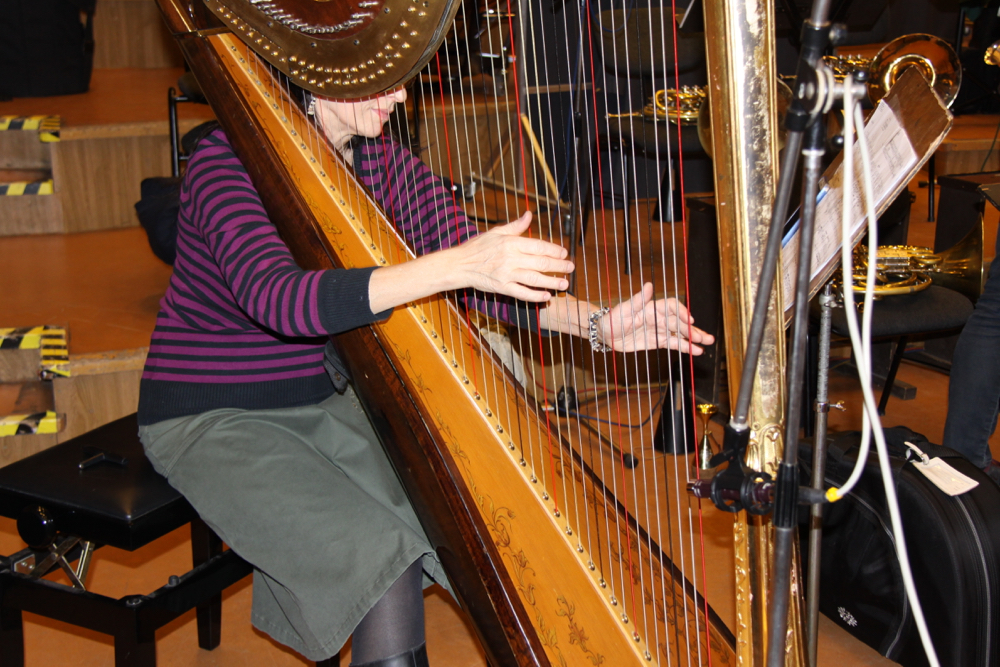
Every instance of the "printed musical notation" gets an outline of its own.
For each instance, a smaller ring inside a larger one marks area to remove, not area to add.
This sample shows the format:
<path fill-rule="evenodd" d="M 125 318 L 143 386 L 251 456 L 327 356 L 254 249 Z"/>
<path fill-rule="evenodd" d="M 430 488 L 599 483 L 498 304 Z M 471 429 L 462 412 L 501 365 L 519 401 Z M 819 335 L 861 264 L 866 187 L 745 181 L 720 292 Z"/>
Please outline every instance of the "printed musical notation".
<path fill-rule="evenodd" d="M 865 135 L 869 147 L 875 212 L 879 211 L 889 204 L 889 199 L 905 180 L 911 178 L 918 165 L 919 158 L 905 129 L 890 106 L 884 102 L 879 104 L 865 124 Z M 843 167 L 841 163 L 821 189 L 817 199 L 817 203 L 810 286 L 810 295 L 814 294 L 827 279 L 839 262 L 842 239 L 843 193 Z M 795 219 L 782 242 L 782 284 L 784 288 L 784 307 L 787 315 L 793 303 L 799 248 L 799 220 Z M 860 150 L 856 145 L 853 160 L 854 177 L 849 214 L 851 243 L 855 243 L 864 232 L 867 218 L 862 158 Z"/>

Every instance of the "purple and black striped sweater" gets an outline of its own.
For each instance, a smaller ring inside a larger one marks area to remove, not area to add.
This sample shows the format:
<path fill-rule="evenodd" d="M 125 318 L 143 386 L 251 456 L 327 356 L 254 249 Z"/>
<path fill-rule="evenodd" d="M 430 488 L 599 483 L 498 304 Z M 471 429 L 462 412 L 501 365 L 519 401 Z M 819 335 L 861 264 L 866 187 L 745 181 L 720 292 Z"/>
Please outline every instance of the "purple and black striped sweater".
<path fill-rule="evenodd" d="M 141 382 L 138 423 L 147 424 L 224 407 L 251 409 L 288 407 L 318 403 L 335 390 L 322 365 L 326 337 L 386 318 L 390 311 L 372 315 L 368 299 L 368 282 L 374 268 L 310 271 L 300 270 L 265 212 L 257 192 L 221 129 L 203 138 L 188 165 L 181 191 L 176 263 L 157 320 Z M 432 252 L 477 233 L 438 178 L 406 149 L 388 138 L 360 142 L 355 149 L 355 172 L 419 255 Z M 509 322 L 507 306 L 493 299 L 477 300 L 475 305 Z"/>

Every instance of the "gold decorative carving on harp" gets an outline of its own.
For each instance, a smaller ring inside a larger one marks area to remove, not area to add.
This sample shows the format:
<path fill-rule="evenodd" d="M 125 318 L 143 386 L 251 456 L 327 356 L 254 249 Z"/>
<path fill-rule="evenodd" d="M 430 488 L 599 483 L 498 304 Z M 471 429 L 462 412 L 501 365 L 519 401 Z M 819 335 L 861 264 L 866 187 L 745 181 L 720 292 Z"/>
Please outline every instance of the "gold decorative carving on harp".
<path fill-rule="evenodd" d="M 688 360 L 670 352 L 600 356 L 566 337 L 545 338 L 535 333 L 470 324 L 451 294 L 401 307 L 385 322 L 337 337 L 366 408 L 387 447 L 493 665 L 761 664 L 768 537 L 767 522 L 737 523 L 735 638 L 706 602 L 707 568 L 725 579 L 733 577 L 728 546 L 707 553 L 699 524 L 709 522 L 725 535 L 734 520 L 726 514 L 708 520 L 683 490 L 697 467 L 695 450 L 684 452 L 697 420 L 683 405 L 692 388 Z M 304 113 L 278 69 L 300 87 L 342 99 L 374 95 L 417 77 L 408 110 L 389 125 L 396 134 L 420 139 L 416 149 L 481 225 L 513 219 L 523 207 L 537 212 L 535 231 L 569 246 L 585 221 L 591 229 L 577 260 L 581 295 L 608 304 L 627 299 L 641 282 L 652 282 L 658 295 L 685 298 L 683 226 L 650 220 L 652 206 L 634 206 L 624 212 L 600 205 L 643 174 L 634 160 L 609 166 L 593 158 L 607 113 L 627 105 L 629 72 L 621 73 L 618 92 L 613 91 L 612 54 L 601 51 L 601 34 L 630 32 L 651 57 L 669 60 L 675 36 L 672 8 L 663 6 L 653 22 L 629 21 L 631 9 L 601 17 L 586 3 L 393 1 L 219 0 L 159 0 L 166 19 L 280 231 L 303 267 L 366 266 L 404 261 L 413 256 L 388 219 Z M 757 232 L 773 190 L 771 22 L 769 3 L 706 2 L 709 30 L 734 30 L 727 22 L 742 21 L 758 41 L 743 40 L 748 53 L 727 54 L 720 34 L 708 39 L 711 67 L 725 71 L 742 58 L 751 70 L 711 79 L 711 94 L 727 115 L 714 116 L 717 196 L 721 204 L 729 383 L 737 381 Z M 781 327 L 766 346 L 759 411 L 754 412 L 754 462 L 759 469 L 773 465 L 780 440 Z M 741 112 L 760 151 L 752 158 L 726 155 L 749 138 L 737 124 Z M 683 180 L 676 163 L 654 156 L 646 165 L 676 184 Z M 682 136 L 674 125 L 654 129 L 655 140 L 677 144 Z M 589 188 L 593 220 L 579 220 Z M 565 97 L 562 108 L 545 104 L 544 92 Z M 548 21 L 559 40 L 532 32 Z M 669 221 L 674 207 L 660 200 L 660 217 Z M 796 663 L 802 642 L 792 641 L 789 662 Z M 440 36 L 447 32 L 452 45 L 439 51 Z M 559 160 L 560 149 L 580 159 Z"/>

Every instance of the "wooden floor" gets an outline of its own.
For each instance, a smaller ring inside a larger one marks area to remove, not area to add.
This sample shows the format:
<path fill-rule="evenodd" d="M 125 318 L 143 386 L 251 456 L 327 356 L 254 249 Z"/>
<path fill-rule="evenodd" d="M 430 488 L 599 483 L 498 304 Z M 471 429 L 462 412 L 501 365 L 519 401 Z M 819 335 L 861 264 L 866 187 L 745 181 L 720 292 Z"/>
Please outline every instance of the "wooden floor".
<path fill-rule="evenodd" d="M 52 322 L 69 324 L 71 354 L 83 354 L 115 349 L 144 347 L 154 324 L 157 304 L 166 286 L 170 270 L 152 255 L 141 228 L 69 235 L 0 238 L 0 255 L 12 258 L 18 271 L 30 276 L 34 267 L 51 262 L 51 268 L 34 280 L 22 281 L 20 289 L 0 293 L 0 313 L 4 313 L 3 327 Z M 232 666 L 309 664 L 253 628 L 249 622 L 251 592 L 248 580 L 228 591 L 224 598 L 223 644 L 212 653 L 197 649 L 193 611 L 157 632 L 159 665 L 205 665 Z M 190 556 L 188 537 L 185 528 L 132 554 L 105 548 L 98 552 L 91 573 L 92 590 L 115 597 L 147 592 L 160 586 L 171 575 L 186 571 Z M 26 621 L 27 666 L 40 664 L 111 665 L 113 649 L 108 637 L 29 614 Z M 460 610 L 439 588 L 427 595 L 428 645 L 432 664 L 438 667 L 485 666 L 485 659 Z M 706 507 L 704 511 L 707 563 L 707 592 L 709 602 L 730 628 L 735 622 L 731 544 L 731 516 Z M 823 618 L 820 665 L 878 665 L 886 661 Z M 918 401 L 910 402 L 920 415 L 936 411 L 939 419 L 943 416 L 945 378 L 907 367 L 901 377 L 921 386 Z M 0 518 L 0 553 L 8 554 L 23 548 L 13 521 Z M 919 427 L 904 417 L 911 406 L 899 407 L 900 420 L 939 438 L 940 428 Z M 666 457 L 645 451 L 643 465 L 653 465 Z M 850 396 L 853 384 L 849 378 L 837 378 L 843 394 Z"/>
<path fill-rule="evenodd" d="M 71 355 L 146 347 L 171 270 L 152 255 L 142 230 L 137 227 L 82 234 L 0 237 L 0 257 L 4 258 L 7 289 L 0 290 L 0 326 L 22 326 L 46 323 L 68 324 Z M 197 649 L 193 611 L 157 632 L 159 664 L 217 666 L 300 665 L 309 663 L 252 628 L 249 620 L 251 592 L 248 580 L 225 593 L 222 646 L 210 653 Z M 109 549 L 99 551 L 92 569 L 92 589 L 115 597 L 152 590 L 188 568 L 189 544 L 185 529 L 131 554 Z M 28 614 L 25 631 L 27 665 L 66 663 L 83 666 L 112 664 L 113 649 L 108 637 Z M 460 609 L 438 589 L 433 589 L 426 598 L 429 655 L 434 667 L 480 667 L 486 662 Z M 885 425 L 904 424 L 940 442 L 947 403 L 947 376 L 905 363 L 899 378 L 919 388 L 915 400 L 890 402 Z M 730 628 L 735 624 L 730 516 L 705 508 L 707 584 L 702 587 L 711 604 Z M 821 623 L 820 666 L 889 664 L 824 618 Z M 830 400 L 843 400 L 848 410 L 830 413 L 831 426 L 835 431 L 860 428 L 859 392 L 854 377 L 833 374 Z M 155 95 L 134 95 L 126 114 L 154 118 L 163 113 L 165 88 L 176 79 L 176 70 L 148 77 Z M 102 113 L 115 114 L 125 105 L 75 95 L 62 113 L 66 122 L 100 123 Z M 918 196 L 911 218 L 910 243 L 932 246 L 933 223 L 922 222 L 927 192 L 914 186 Z M 0 104 L 0 114 L 52 113 L 49 100 L 19 100 Z M 0 553 L 12 553 L 22 547 L 12 520 L 0 519 Z M 125 74 L 115 73 L 102 80 L 127 89 Z M 1000 439 L 991 441 L 995 457 L 1000 455 Z M 115 87 L 108 84 L 101 96 L 111 95 Z M 641 203 L 633 215 L 647 215 Z M 990 234 L 995 234 L 996 219 L 990 219 Z"/>

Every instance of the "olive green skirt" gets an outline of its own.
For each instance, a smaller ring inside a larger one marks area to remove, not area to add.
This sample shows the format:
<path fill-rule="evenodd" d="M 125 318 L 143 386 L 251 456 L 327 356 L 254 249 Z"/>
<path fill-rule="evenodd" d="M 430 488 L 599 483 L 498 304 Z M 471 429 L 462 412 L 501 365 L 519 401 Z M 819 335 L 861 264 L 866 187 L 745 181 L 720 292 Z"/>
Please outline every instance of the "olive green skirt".
<path fill-rule="evenodd" d="M 445 575 L 376 436 L 352 389 L 343 395 L 336 394 L 318 405 L 272 410 L 221 409 L 194 416 L 168 420 L 140 428 L 140 435 L 151 463 L 187 499 L 222 540 L 254 566 L 253 625 L 312 660 L 322 660 L 338 652 L 360 620 L 410 564 L 423 557 L 426 586 L 435 581 L 447 586 Z"/>

